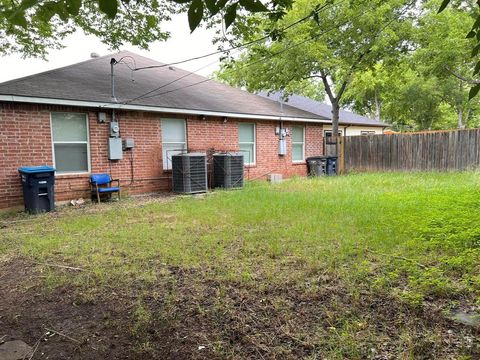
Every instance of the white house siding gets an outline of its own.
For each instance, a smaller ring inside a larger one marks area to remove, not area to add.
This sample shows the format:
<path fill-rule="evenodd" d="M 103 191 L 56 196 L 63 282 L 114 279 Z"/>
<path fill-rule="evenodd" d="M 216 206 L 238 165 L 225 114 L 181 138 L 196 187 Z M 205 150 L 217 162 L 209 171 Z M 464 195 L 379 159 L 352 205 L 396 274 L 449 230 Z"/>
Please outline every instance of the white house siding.
<path fill-rule="evenodd" d="M 380 127 L 358 126 L 348 126 L 340 125 L 338 130 L 342 133 L 340 134 L 347 136 L 351 136 L 362 135 L 362 132 L 373 132 L 376 134 L 383 134 L 384 127 Z M 324 125 L 324 131 L 331 131 L 332 127 L 331 125 Z"/>

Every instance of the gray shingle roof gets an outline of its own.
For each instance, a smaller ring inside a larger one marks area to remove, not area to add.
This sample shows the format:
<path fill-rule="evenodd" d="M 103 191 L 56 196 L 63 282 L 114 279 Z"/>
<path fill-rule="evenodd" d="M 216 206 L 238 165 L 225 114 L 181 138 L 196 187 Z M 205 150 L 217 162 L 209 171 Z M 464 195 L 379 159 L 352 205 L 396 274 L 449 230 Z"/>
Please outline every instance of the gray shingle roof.
<path fill-rule="evenodd" d="M 157 68 L 133 72 L 124 64 L 117 64 L 115 68 L 115 82 L 116 96 L 119 102 L 124 102 L 135 98 L 162 85 L 166 86 L 151 95 L 160 94 L 156 96 L 132 101 L 130 105 L 143 105 L 166 108 L 213 112 L 273 116 L 282 116 L 318 120 L 322 121 L 322 117 L 298 108 L 283 105 L 283 112 L 278 102 L 214 81 L 206 81 L 207 78 L 176 68 L 170 67 Z M 0 95 L 9 95 L 42 98 L 96 102 L 100 103 L 111 102 L 110 75 L 110 60 L 112 56 L 118 60 L 125 56 L 134 58 L 137 67 L 161 65 L 161 63 L 127 51 L 117 53 L 97 58 L 65 67 L 5 82 L 0 84 Z M 185 78 L 175 81 L 184 76 Z M 130 58 L 124 60 L 129 62 Z"/>
<path fill-rule="evenodd" d="M 289 96 L 287 102 L 282 100 L 282 95 L 280 92 L 276 92 L 268 94 L 267 92 L 261 92 L 257 95 L 277 101 L 281 101 L 285 104 L 313 113 L 325 119 L 331 120 L 332 116 L 331 111 L 332 110 L 331 105 L 294 94 Z M 363 125 L 383 127 L 389 126 L 388 124 L 348 111 L 340 109 L 339 120 L 339 124 L 358 125 Z"/>

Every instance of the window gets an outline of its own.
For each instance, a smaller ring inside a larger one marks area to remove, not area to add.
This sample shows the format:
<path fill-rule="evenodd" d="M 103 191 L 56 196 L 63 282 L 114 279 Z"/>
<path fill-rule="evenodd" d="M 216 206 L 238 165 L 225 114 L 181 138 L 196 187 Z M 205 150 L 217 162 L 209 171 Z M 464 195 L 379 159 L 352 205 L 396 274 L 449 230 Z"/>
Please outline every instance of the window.
<path fill-rule="evenodd" d="M 89 148 L 87 115 L 80 113 L 51 113 L 51 122 L 54 158 L 54 165 L 58 173 L 70 173 L 89 172 Z"/>
<path fill-rule="evenodd" d="M 161 119 L 162 142 L 163 170 L 172 170 L 171 157 L 174 155 L 183 153 L 186 149 L 186 125 L 185 120 L 177 119 Z"/>
<path fill-rule="evenodd" d="M 251 123 L 239 123 L 239 148 L 244 157 L 244 165 L 251 165 L 255 164 L 256 159 L 255 132 L 255 124 Z"/>
<path fill-rule="evenodd" d="M 361 131 L 361 135 L 373 135 L 377 133 L 374 131 Z"/>
<path fill-rule="evenodd" d="M 305 127 L 300 125 L 293 125 L 292 128 L 292 162 L 303 162 L 305 157 Z"/>
<path fill-rule="evenodd" d="M 324 132 L 324 136 L 327 138 L 330 138 L 332 135 L 332 131 L 330 130 L 328 130 Z M 338 136 L 342 136 L 343 134 L 343 130 L 339 130 L 338 132 Z"/>

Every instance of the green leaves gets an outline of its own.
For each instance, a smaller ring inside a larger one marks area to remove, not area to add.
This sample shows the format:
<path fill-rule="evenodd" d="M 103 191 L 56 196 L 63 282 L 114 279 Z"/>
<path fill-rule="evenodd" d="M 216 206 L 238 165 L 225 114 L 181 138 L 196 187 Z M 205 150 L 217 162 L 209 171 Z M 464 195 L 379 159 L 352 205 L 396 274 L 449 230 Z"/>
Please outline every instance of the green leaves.
<path fill-rule="evenodd" d="M 450 2 L 450 0 L 443 0 L 443 1 L 438 11 L 438 13 L 442 12 L 447 6 Z"/>
<path fill-rule="evenodd" d="M 202 0 L 193 0 L 189 8 L 188 12 L 188 16 L 189 26 L 192 33 L 197 27 L 199 25 L 203 18 L 204 10 L 204 5 Z"/>
<path fill-rule="evenodd" d="M 480 84 L 477 84 L 471 88 L 469 92 L 469 100 L 470 100 L 476 96 L 480 90 Z"/>
<path fill-rule="evenodd" d="M 15 25 L 19 26 L 26 29 L 28 25 L 25 17 L 25 13 L 22 11 L 15 11 L 9 18 L 12 24 Z"/>
<path fill-rule="evenodd" d="M 82 1 L 80 0 L 70 0 L 66 2 L 66 9 L 69 14 L 73 16 L 77 16 L 79 13 L 80 7 L 81 9 Z"/>
<path fill-rule="evenodd" d="M 472 51 L 472 52 L 471 56 L 474 57 L 477 55 L 478 55 L 478 54 L 480 50 L 480 43 L 478 43 L 474 48 Z"/>
<path fill-rule="evenodd" d="M 98 0 L 99 7 L 102 12 L 106 14 L 109 19 L 114 19 L 117 13 L 118 9 L 118 4 L 117 0 Z"/>
<path fill-rule="evenodd" d="M 480 69 L 480 61 L 478 62 L 477 63 L 474 70 L 473 75 L 475 75 L 479 73 Z"/>
<path fill-rule="evenodd" d="M 258 0 L 240 0 L 240 5 L 244 7 L 247 10 L 251 12 L 264 12 L 268 11 L 267 7 L 261 2 Z"/>
<path fill-rule="evenodd" d="M 232 23 L 233 23 L 236 17 L 236 14 L 238 3 L 237 3 L 230 5 L 227 9 L 224 17 L 225 23 L 225 27 L 227 30 Z"/>
<path fill-rule="evenodd" d="M 205 4 L 211 15 L 216 15 L 214 14 L 218 13 L 219 9 L 215 0 L 205 0 Z"/>
<path fill-rule="evenodd" d="M 476 32 L 473 30 L 472 30 L 467 34 L 466 38 L 474 38 L 476 36 Z"/>
<path fill-rule="evenodd" d="M 156 17 L 153 15 L 147 15 L 146 17 L 147 23 L 150 28 L 157 26 L 158 22 Z"/>
<path fill-rule="evenodd" d="M 252 13 L 269 11 L 267 7 L 259 0 L 241 0 L 231 3 L 227 7 L 228 0 L 172 0 L 182 4 L 191 2 L 188 11 L 188 18 L 190 30 L 193 32 L 201 22 L 205 14 L 205 7 L 212 17 L 220 12 L 220 11 L 225 9 L 224 20 L 226 28 L 229 28 L 235 20 L 237 16 L 237 12 L 239 5 L 243 7 L 246 10 Z"/>

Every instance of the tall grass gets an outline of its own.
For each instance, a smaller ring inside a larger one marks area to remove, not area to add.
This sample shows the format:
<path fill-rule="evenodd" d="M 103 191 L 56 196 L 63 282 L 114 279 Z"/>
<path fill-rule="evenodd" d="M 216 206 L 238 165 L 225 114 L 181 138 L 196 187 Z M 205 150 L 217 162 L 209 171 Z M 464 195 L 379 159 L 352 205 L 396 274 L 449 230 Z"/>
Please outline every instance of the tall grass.
<path fill-rule="evenodd" d="M 311 179 L 294 179 L 275 185 L 263 182 L 249 183 L 244 190 L 214 192 L 203 197 L 181 197 L 171 201 L 138 205 L 134 200 L 105 206 L 105 211 L 97 212 L 70 211 L 67 216 L 40 215 L 34 221 L 11 226 L 1 230 L 0 250 L 9 256 L 18 252 L 37 262 L 56 262 L 84 268 L 89 270 L 68 279 L 59 276 L 59 281 L 73 281 L 80 285 L 87 283 L 89 287 L 110 283 L 130 284 L 136 281 L 157 282 L 163 270 L 171 267 L 192 268 L 204 272 L 205 276 L 242 282 L 283 282 L 307 276 L 311 273 L 328 272 L 350 283 L 362 282 L 395 292 L 407 301 L 419 304 L 425 296 L 457 297 L 464 294 L 477 299 L 480 291 L 480 174 L 475 172 L 458 173 L 367 174 Z"/>

